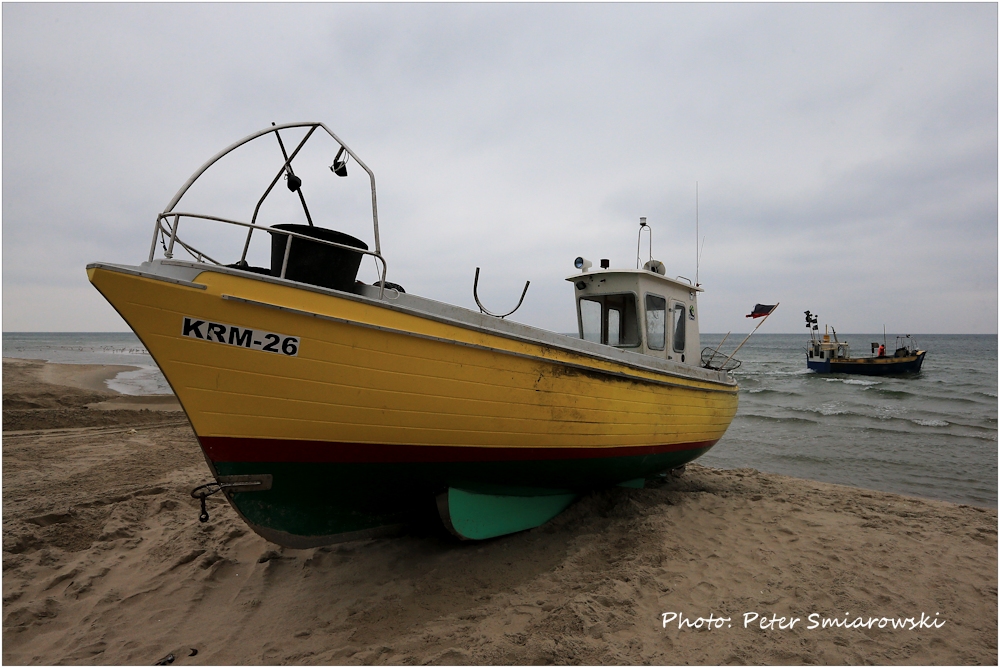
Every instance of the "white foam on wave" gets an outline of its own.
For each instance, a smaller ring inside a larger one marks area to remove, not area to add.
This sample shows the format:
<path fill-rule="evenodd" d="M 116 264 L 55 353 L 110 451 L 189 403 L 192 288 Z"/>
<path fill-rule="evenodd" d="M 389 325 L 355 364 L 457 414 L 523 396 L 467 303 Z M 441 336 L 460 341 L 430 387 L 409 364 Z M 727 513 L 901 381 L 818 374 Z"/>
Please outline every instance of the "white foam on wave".
<path fill-rule="evenodd" d="M 881 384 L 881 381 L 857 379 L 825 378 L 826 382 L 839 382 L 850 385 L 871 386 Z"/>
<path fill-rule="evenodd" d="M 157 366 L 143 366 L 136 370 L 121 372 L 114 378 L 106 381 L 110 389 L 127 395 L 138 396 L 172 394 L 172 390 Z"/>
<path fill-rule="evenodd" d="M 818 407 L 805 407 L 801 409 L 809 412 L 818 413 L 822 415 L 827 416 L 850 414 L 851 411 L 844 409 L 842 404 L 838 402 L 828 402 L 830 403 L 825 403 Z"/>
<path fill-rule="evenodd" d="M 913 419 L 912 422 L 919 425 L 923 426 L 942 427 L 949 426 L 949 422 L 942 420 L 935 420 Z"/>

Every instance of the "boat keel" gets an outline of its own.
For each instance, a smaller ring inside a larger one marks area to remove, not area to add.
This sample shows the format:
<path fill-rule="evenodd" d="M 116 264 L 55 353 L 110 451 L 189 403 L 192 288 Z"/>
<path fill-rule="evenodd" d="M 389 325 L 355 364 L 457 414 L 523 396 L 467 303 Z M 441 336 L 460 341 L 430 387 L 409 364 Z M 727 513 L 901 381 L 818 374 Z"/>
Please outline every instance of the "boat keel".
<path fill-rule="evenodd" d="M 565 493 L 542 496 L 521 496 L 499 495 L 477 493 L 455 488 L 451 488 L 437 496 L 438 510 L 445 527 L 462 540 L 482 540 L 533 528 L 541 525 L 558 515 L 578 497 L 573 493 Z"/>

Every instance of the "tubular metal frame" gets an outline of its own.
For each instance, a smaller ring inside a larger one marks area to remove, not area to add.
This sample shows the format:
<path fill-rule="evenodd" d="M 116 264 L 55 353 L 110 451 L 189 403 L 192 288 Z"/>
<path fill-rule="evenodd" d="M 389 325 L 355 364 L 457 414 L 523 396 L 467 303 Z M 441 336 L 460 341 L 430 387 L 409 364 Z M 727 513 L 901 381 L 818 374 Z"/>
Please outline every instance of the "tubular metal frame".
<path fill-rule="evenodd" d="M 222 264 L 183 242 L 177 235 L 180 219 L 184 217 L 224 223 L 248 228 L 248 238 L 244 248 L 243 258 L 249 245 L 249 236 L 256 230 L 263 230 L 273 234 L 282 234 L 287 236 L 285 255 L 280 278 L 284 279 L 292 236 L 306 240 L 373 256 L 382 266 L 379 300 L 384 296 L 387 269 L 387 264 L 381 253 L 378 220 L 375 178 L 372 171 L 343 141 L 324 124 L 316 122 L 299 122 L 275 125 L 247 136 L 225 148 L 207 161 L 189 177 L 156 219 L 148 260 L 152 262 L 155 256 L 157 239 L 163 234 L 170 234 L 169 246 L 165 248 L 165 257 L 172 258 L 174 247 L 177 243 L 200 262 L 207 259 L 218 266 Z M 298 233 L 256 225 L 256 208 L 253 222 L 249 223 L 208 215 L 173 211 L 175 207 L 197 179 L 222 158 L 236 149 L 262 136 L 289 128 L 308 128 L 307 134 L 284 162 L 276 177 L 263 195 L 266 197 L 301 149 L 317 128 L 322 128 L 368 174 L 371 188 L 375 251 L 368 250 L 303 235 Z M 173 224 L 168 220 L 173 217 Z"/>

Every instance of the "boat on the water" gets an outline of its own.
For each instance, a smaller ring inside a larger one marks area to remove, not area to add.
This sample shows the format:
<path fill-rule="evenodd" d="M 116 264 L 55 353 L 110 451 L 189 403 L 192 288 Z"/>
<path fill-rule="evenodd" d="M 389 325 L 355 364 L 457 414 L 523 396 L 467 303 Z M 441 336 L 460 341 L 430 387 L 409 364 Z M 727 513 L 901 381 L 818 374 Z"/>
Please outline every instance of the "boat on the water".
<path fill-rule="evenodd" d="M 569 280 L 575 293 L 579 339 L 413 295 L 388 280 L 380 243 L 374 173 L 321 122 L 270 126 L 227 147 L 197 170 L 156 218 L 148 259 L 134 266 L 99 262 L 87 266 L 90 281 L 125 319 L 160 367 L 191 422 L 215 481 L 199 489 L 205 519 L 205 497 L 220 490 L 253 531 L 276 543 L 296 549 L 375 535 L 401 526 L 421 504 L 436 508 L 447 528 L 462 538 L 481 539 L 535 527 L 557 515 L 583 491 L 612 485 L 641 486 L 645 478 L 677 468 L 705 453 L 721 438 L 736 413 L 738 387 L 727 371 L 701 367 L 697 297 L 703 289 L 684 278 L 667 278 L 662 264 L 652 259 L 637 269 L 594 268 L 580 257 Z M 320 215 L 307 206 L 302 186 L 308 162 L 295 159 L 322 139 L 335 176 L 345 176 L 351 160 L 370 189 L 374 245 L 313 223 Z M 247 203 L 249 220 L 181 210 L 179 206 L 193 184 L 221 159 L 253 142 L 273 145 L 275 163 L 261 198 Z M 182 236 L 213 227 L 239 231 L 239 240 L 227 258 Z M 281 197 L 300 203 L 305 223 L 263 225 L 262 204 Z M 252 267 L 248 253 L 252 241 L 270 244 L 270 266 Z M 373 257 L 381 279 L 369 285 L 355 279 L 363 257 Z"/>
<path fill-rule="evenodd" d="M 885 343 L 872 342 L 870 356 L 853 356 L 847 341 L 840 341 L 834 328 L 826 326 L 824 334 L 818 336 L 818 319 L 809 311 L 805 311 L 806 320 L 811 336 L 806 352 L 808 368 L 819 373 L 836 373 L 866 375 L 888 375 L 914 373 L 919 372 L 926 354 L 925 350 L 919 350 L 911 335 L 896 336 L 896 349 L 891 355 L 887 355 Z"/>

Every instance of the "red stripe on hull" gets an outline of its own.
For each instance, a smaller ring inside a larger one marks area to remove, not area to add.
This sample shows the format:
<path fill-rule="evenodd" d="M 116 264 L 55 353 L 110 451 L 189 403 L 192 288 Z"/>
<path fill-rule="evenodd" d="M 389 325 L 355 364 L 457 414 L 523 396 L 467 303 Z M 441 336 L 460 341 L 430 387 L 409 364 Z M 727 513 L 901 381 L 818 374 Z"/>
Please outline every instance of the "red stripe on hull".
<path fill-rule="evenodd" d="M 561 448 L 428 446 L 345 443 L 314 441 L 221 437 L 198 437 L 206 454 L 214 462 L 367 463 L 423 463 L 569 460 L 611 458 L 650 455 L 707 448 L 715 444 L 718 440 L 646 446 Z"/>

